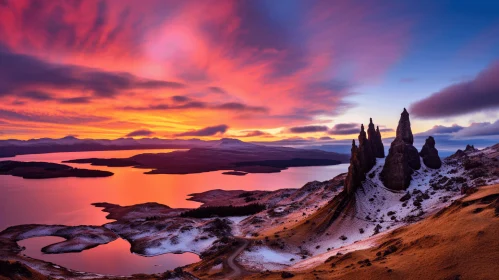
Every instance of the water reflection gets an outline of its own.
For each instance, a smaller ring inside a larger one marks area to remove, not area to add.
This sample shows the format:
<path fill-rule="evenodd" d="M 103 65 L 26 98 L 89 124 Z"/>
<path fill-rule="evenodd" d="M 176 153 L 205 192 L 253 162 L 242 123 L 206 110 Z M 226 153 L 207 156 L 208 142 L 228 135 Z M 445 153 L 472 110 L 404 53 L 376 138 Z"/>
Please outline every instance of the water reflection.
<path fill-rule="evenodd" d="M 199 203 L 186 200 L 189 194 L 215 189 L 234 190 L 274 190 L 284 188 L 298 188 L 310 181 L 317 180 L 322 181 L 330 179 L 339 174 L 347 171 L 348 165 L 291 168 L 280 173 L 262 174 L 249 174 L 243 177 L 223 175 L 222 171 L 184 175 L 171 175 L 167 174 L 149 175 L 143 174 L 147 169 L 97 167 L 85 164 L 70 164 L 76 167 L 114 171 L 114 176 L 102 178 L 61 178 L 41 180 L 28 180 L 11 176 L 0 176 L 0 230 L 12 225 L 36 223 L 41 224 L 86 225 L 100 225 L 110 222 L 101 210 L 89 204 L 97 202 L 106 202 L 124 205 L 129 205 L 148 202 L 156 202 L 173 207 L 198 207 Z M 32 257 L 53 262 L 66 267 L 81 271 L 120 275 L 129 275 L 135 273 L 156 273 L 198 261 L 198 255 L 188 253 L 180 255 L 167 254 L 149 258 L 131 254 L 129 249 L 130 245 L 125 240 L 119 239 L 108 244 L 80 253 L 53 255 L 43 255 L 39 249 L 62 239 L 58 237 L 39 237 L 19 242 L 27 248 L 26 254 Z M 127 157 L 146 152 L 167 152 L 172 150 L 151 150 L 135 151 L 109 151 L 57 153 L 19 156 L 11 159 L 22 161 L 42 161 L 59 163 L 64 160 L 95 157 L 102 158 Z"/>
<path fill-rule="evenodd" d="M 78 253 L 52 254 L 45 254 L 41 252 L 41 248 L 48 245 L 65 240 L 64 238 L 56 237 L 37 237 L 20 241 L 18 245 L 26 247 L 24 254 L 30 257 L 54 263 L 73 270 L 112 275 L 117 275 L 126 276 L 134 274 L 143 273 L 153 274 L 154 273 L 160 273 L 182 266 L 199 261 L 199 257 L 195 254 L 191 253 L 177 254 L 166 254 L 153 257 L 145 257 L 130 253 L 130 244 L 126 241 L 122 239 L 118 239 L 105 245 L 101 245 L 95 248 Z"/>
<path fill-rule="evenodd" d="M 72 164 L 77 167 L 107 170 L 114 172 L 114 176 L 102 178 L 61 178 L 41 180 L 28 180 L 11 176 L 0 176 L 0 211 L 0 230 L 12 225 L 33 223 L 50 224 L 80 225 L 84 224 L 99 225 L 109 222 L 99 208 L 89 205 L 96 202 L 106 202 L 124 205 L 129 205 L 148 202 L 156 202 L 173 207 L 198 207 L 199 203 L 186 200 L 188 194 L 201 192 L 214 189 L 237 190 L 274 190 L 282 188 L 299 188 L 307 182 L 315 180 L 328 180 L 340 173 L 347 171 L 348 165 L 344 164 L 333 166 L 291 168 L 280 173 L 262 174 L 249 174 L 245 176 L 237 176 L 221 175 L 222 171 L 184 175 L 171 175 L 167 174 L 149 175 L 143 174 L 146 170 L 127 167 L 121 168 L 98 167 L 85 164 Z M 145 152 L 161 152 L 157 150 L 136 151 L 108 151 L 59 153 L 19 156 L 12 159 L 23 161 L 43 161 L 59 163 L 64 160 L 79 158 L 98 157 L 104 158 L 117 157 L 126 157 Z"/>

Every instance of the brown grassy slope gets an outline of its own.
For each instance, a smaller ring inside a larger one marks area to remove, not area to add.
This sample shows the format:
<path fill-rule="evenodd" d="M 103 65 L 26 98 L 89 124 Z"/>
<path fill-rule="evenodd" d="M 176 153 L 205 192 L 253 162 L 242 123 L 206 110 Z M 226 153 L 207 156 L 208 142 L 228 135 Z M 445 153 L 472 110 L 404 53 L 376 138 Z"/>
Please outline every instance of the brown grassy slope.
<path fill-rule="evenodd" d="M 359 251 L 334 257 L 312 269 L 295 273 L 294 279 L 443 279 L 499 279 L 499 185 L 481 187 L 478 192 L 468 196 L 454 203 L 433 216 L 418 223 L 395 230 L 382 238 L 378 247 Z M 281 272 L 264 273 L 249 276 L 245 279 L 281 279 Z"/>

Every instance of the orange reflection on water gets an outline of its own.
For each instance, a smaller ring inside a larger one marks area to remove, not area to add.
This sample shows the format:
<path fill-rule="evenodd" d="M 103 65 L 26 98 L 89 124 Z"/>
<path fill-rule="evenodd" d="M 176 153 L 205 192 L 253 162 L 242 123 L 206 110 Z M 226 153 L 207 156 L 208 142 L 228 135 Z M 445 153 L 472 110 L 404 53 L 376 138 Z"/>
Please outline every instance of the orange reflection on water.
<path fill-rule="evenodd" d="M 45 254 L 41 252 L 41 248 L 54 243 L 63 241 L 64 238 L 49 236 L 51 237 L 39 237 L 27 239 L 18 242 L 20 246 L 27 247 L 23 254 L 31 257 L 55 263 L 64 267 L 79 271 L 89 272 L 112 275 L 121 275 L 126 276 L 141 273 L 160 273 L 182 266 L 199 261 L 199 257 L 195 254 L 191 253 L 177 254 L 166 254 L 153 257 L 145 257 L 130 253 L 130 244 L 126 241 L 122 239 L 118 239 L 105 245 L 101 245 L 95 248 L 78 253 L 52 254 Z"/>

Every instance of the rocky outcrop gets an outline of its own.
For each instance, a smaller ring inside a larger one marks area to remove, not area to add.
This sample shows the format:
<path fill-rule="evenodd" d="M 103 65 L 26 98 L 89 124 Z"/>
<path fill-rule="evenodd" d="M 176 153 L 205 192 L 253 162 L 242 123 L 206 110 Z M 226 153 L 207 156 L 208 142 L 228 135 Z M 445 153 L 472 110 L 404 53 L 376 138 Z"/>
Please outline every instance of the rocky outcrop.
<path fill-rule="evenodd" d="M 475 148 L 474 145 L 470 145 L 468 144 L 465 149 L 464 152 L 474 152 L 479 150 Z"/>
<path fill-rule="evenodd" d="M 361 129 L 360 133 L 358 137 L 359 143 L 358 153 L 359 153 L 358 157 L 362 168 L 361 170 L 363 174 L 365 174 L 371 170 L 372 168 L 376 163 L 376 158 L 373 152 L 373 149 L 371 145 L 371 141 L 368 140 L 366 133 L 364 129 L 364 125 L 361 125 Z"/>
<path fill-rule="evenodd" d="M 368 137 L 373 153 L 376 158 L 383 158 L 385 157 L 384 148 L 382 141 L 380 132 L 378 126 L 375 130 L 375 126 L 373 123 L 372 118 L 370 118 L 370 122 L 369 124 L 367 133 Z"/>
<path fill-rule="evenodd" d="M 362 185 L 362 181 L 364 181 L 367 173 L 373 168 L 376 163 L 375 147 L 373 143 L 378 143 L 374 140 L 377 139 L 376 132 L 372 123 L 372 118 L 366 135 L 364 125 L 361 125 L 361 130 L 358 137 L 359 142 L 359 146 L 357 147 L 354 139 L 352 142 L 351 156 L 349 170 L 345 182 L 345 189 L 348 195 L 351 195 L 355 193 L 356 189 Z"/>
<path fill-rule="evenodd" d="M 393 190 L 405 190 L 409 185 L 411 180 L 411 176 L 414 170 L 420 169 L 421 165 L 418 151 L 413 145 L 414 140 L 409 119 L 409 113 L 404 108 L 399 121 L 396 134 L 396 137 L 392 143 L 381 174 L 381 178 L 386 187 Z"/>
<path fill-rule="evenodd" d="M 365 178 L 365 174 L 362 173 L 362 169 L 361 164 L 358 157 L 358 148 L 355 143 L 355 140 L 352 140 L 351 156 L 350 163 L 347 176 L 345 180 L 345 189 L 348 195 L 354 194 L 356 190 L 361 184 L 361 183 Z"/>
<path fill-rule="evenodd" d="M 440 158 L 438 154 L 438 150 L 435 147 L 435 141 L 433 137 L 429 136 L 426 140 L 424 145 L 421 150 L 419 154 L 423 159 L 424 164 L 428 167 L 434 169 L 438 169 L 441 167 L 442 163 Z"/>

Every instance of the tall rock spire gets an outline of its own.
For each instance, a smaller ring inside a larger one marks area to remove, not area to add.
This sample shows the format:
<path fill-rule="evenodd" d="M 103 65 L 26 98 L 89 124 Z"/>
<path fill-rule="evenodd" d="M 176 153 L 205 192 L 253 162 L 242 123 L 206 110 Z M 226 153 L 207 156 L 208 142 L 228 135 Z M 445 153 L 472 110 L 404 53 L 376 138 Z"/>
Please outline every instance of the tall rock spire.
<path fill-rule="evenodd" d="M 409 114 L 405 108 L 404 107 L 404 111 L 401 114 L 396 133 L 396 137 L 401 139 L 407 144 L 413 145 L 414 140 L 411 128 L 411 126 L 409 118 Z"/>
<path fill-rule="evenodd" d="M 379 131 L 379 126 L 375 131 L 375 126 L 372 120 L 372 118 L 370 118 L 370 122 L 369 124 L 367 133 L 369 142 L 373 152 L 374 157 L 379 158 L 383 158 L 385 157 L 384 152 L 384 147 L 381 139 L 381 135 Z"/>
<path fill-rule="evenodd" d="M 377 126 L 376 133 L 376 141 L 377 145 L 376 146 L 376 154 L 375 152 L 376 157 L 380 158 L 384 158 L 385 156 L 384 146 L 382 140 L 381 134 L 379 128 L 379 126 Z"/>
<path fill-rule="evenodd" d="M 404 108 L 399 121 L 397 129 L 396 137 L 391 144 L 388 155 L 386 159 L 385 164 L 381 173 L 381 178 L 386 187 L 393 190 L 403 190 L 408 187 L 412 178 L 411 176 L 414 170 L 420 169 L 421 165 L 419 155 L 417 150 L 413 145 L 414 140 L 410 124 L 409 114 L 405 108 Z"/>
<path fill-rule="evenodd" d="M 361 186 L 361 182 L 366 178 L 362 173 L 361 169 L 362 169 L 358 156 L 358 148 L 355 143 L 355 140 L 352 140 L 351 156 L 350 160 L 350 164 L 347 176 L 345 180 L 345 190 L 348 195 L 353 195 L 358 187 Z"/>
<path fill-rule="evenodd" d="M 365 174 L 370 171 L 372 167 L 376 164 L 376 159 L 374 155 L 373 150 L 371 146 L 371 142 L 367 139 L 366 133 L 364 129 L 364 125 L 362 123 L 360 133 L 358 137 L 359 143 L 359 158 L 362 168 L 362 173 Z"/>
<path fill-rule="evenodd" d="M 357 188 L 361 186 L 366 177 L 366 175 L 372 168 L 376 163 L 376 159 L 374 155 L 372 145 L 371 147 L 371 142 L 367 137 L 365 130 L 364 125 L 361 125 L 361 129 L 358 138 L 359 142 L 359 146 L 357 147 L 354 139 L 352 142 L 351 154 L 350 163 L 347 176 L 345 180 L 345 190 L 348 195 L 353 195 L 357 189 Z"/>

